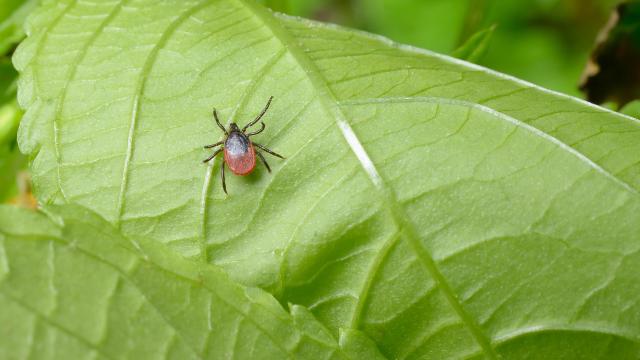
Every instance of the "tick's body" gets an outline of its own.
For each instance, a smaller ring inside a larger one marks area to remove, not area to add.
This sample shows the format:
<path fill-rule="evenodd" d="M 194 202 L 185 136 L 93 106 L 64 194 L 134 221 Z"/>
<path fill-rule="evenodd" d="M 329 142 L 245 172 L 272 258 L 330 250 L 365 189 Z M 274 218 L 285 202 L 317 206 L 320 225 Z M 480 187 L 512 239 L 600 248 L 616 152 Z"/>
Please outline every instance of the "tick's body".
<path fill-rule="evenodd" d="M 224 143 L 224 160 L 234 174 L 244 176 L 252 172 L 255 166 L 256 162 L 255 150 L 251 142 L 247 136 L 238 130 L 234 130 L 232 129 Z"/>
<path fill-rule="evenodd" d="M 271 97 L 262 111 L 254 120 L 241 129 L 234 123 L 231 123 L 228 130 L 223 127 L 218 118 L 216 110 L 213 111 L 215 121 L 225 134 L 225 139 L 216 143 L 204 147 L 207 148 L 212 148 L 223 145 L 218 149 L 208 158 L 202 162 L 208 162 L 221 152 L 224 151 L 224 161 L 221 167 L 221 179 L 224 192 L 227 194 L 225 180 L 225 163 L 230 169 L 234 174 L 243 176 L 251 173 L 255 167 L 256 163 L 256 155 L 261 159 L 269 172 L 271 171 L 269 166 L 261 152 L 255 150 L 261 150 L 278 157 L 284 159 L 282 156 L 259 144 L 253 143 L 249 138 L 260 133 L 265 129 L 265 124 L 261 122 L 262 127 L 258 130 L 247 134 L 246 130 L 257 123 L 267 111 L 273 98 Z"/>

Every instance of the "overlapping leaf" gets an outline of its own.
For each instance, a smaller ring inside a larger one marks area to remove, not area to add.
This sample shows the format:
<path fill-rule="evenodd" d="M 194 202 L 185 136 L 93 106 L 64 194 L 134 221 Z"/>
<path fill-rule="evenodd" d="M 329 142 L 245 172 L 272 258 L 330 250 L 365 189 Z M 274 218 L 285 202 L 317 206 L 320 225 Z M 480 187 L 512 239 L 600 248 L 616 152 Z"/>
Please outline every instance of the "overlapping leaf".
<path fill-rule="evenodd" d="M 0 205 L 0 318 L 3 325 L 0 329 L 0 357 L 4 359 L 25 358 L 90 358 L 111 359 L 118 358 L 233 359 L 260 358 L 341 359 L 379 356 L 373 344 L 360 334 L 348 330 L 342 333 L 339 346 L 328 332 L 303 308 L 296 305 L 288 315 L 274 298 L 260 290 L 243 288 L 233 283 L 223 273 L 211 266 L 187 261 L 156 243 L 143 240 L 130 241 L 121 236 L 115 229 L 91 212 L 75 207 L 58 208 L 54 214 L 60 226 L 43 215 Z"/>
<path fill-rule="evenodd" d="M 31 34 L 14 59 L 21 72 L 20 102 L 29 109 L 19 137 L 22 148 L 32 156 L 36 190 L 41 202 L 77 202 L 98 212 L 128 235 L 152 237 L 184 255 L 223 266 L 235 280 L 270 290 L 282 301 L 305 305 L 337 335 L 339 328 L 363 329 L 390 358 L 522 357 L 535 351 L 541 358 L 636 358 L 640 351 L 640 284 L 634 279 L 640 270 L 640 122 L 466 63 L 345 29 L 272 14 L 249 1 L 188 1 L 166 3 L 139 0 L 92 3 L 50 0 L 30 21 Z M 201 146 L 221 139 L 210 117 L 214 105 L 225 120 L 243 123 L 252 118 L 271 94 L 276 98 L 265 120 L 268 129 L 256 139 L 288 157 L 285 162 L 273 161 L 272 176 L 262 169 L 250 177 L 228 179 L 231 196 L 224 196 L 216 175 L 220 165 L 204 166 L 199 161 L 208 155 Z"/>

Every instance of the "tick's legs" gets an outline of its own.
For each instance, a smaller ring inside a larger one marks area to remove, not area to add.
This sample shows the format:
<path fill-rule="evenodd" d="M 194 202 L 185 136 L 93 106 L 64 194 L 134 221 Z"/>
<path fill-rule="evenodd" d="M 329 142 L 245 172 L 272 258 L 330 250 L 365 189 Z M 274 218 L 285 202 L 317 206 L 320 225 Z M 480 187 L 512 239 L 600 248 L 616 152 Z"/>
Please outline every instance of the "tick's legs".
<path fill-rule="evenodd" d="M 223 150 L 223 148 L 220 148 L 216 150 L 211 156 L 204 160 L 203 159 L 203 163 L 205 163 L 211 160 Z"/>
<path fill-rule="evenodd" d="M 269 173 L 271 172 L 270 166 L 268 164 L 265 158 L 264 157 L 260 152 L 255 152 L 262 161 L 266 167 Z"/>
<path fill-rule="evenodd" d="M 221 167 L 221 180 L 224 193 L 228 195 L 226 188 L 225 177 L 225 162 L 222 162 Z"/>
<path fill-rule="evenodd" d="M 222 141 L 220 141 L 216 143 L 204 146 L 205 149 L 209 148 L 213 148 L 217 146 L 221 145 L 225 142 L 224 141 L 223 139 Z"/>
<path fill-rule="evenodd" d="M 286 159 L 284 157 L 276 153 L 262 145 L 258 144 L 259 143 L 252 142 L 253 145 L 270 154 L 280 158 L 282 159 Z"/>
<path fill-rule="evenodd" d="M 224 133 L 228 136 L 228 133 L 224 126 L 221 124 L 218 118 L 216 109 L 214 107 L 213 112 L 214 118 L 217 124 Z"/>
<path fill-rule="evenodd" d="M 261 123 L 261 127 L 260 129 L 250 133 L 246 134 L 247 137 L 252 137 L 250 136 L 256 135 L 262 132 L 265 128 L 265 125 L 262 121 Z"/>
<path fill-rule="evenodd" d="M 243 132 L 248 128 L 252 126 L 258 122 L 266 112 L 268 109 L 273 98 L 273 96 L 271 96 L 268 101 L 265 107 L 257 117 L 251 122 L 246 125 L 242 128 L 242 132 Z"/>

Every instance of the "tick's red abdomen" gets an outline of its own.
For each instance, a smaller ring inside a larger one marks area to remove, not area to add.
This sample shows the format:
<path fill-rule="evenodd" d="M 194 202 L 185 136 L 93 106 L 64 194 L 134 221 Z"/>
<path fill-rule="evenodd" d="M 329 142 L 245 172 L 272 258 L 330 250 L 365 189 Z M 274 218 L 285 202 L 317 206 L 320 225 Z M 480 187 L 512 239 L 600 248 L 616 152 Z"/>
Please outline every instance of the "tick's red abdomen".
<path fill-rule="evenodd" d="M 224 159 L 230 170 L 237 175 L 247 175 L 252 172 L 255 166 L 255 151 L 250 141 L 245 135 L 238 131 L 232 131 L 229 135 L 224 144 Z"/>

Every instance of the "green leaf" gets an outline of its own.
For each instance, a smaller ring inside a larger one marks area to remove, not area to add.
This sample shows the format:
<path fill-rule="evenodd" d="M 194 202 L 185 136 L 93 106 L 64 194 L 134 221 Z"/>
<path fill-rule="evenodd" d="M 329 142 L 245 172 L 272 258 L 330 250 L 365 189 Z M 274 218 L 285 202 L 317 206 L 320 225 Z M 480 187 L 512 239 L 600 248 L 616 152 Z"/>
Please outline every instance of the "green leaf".
<path fill-rule="evenodd" d="M 231 359 L 264 358 L 330 359 L 363 357 L 375 359 L 381 357 L 370 341 L 358 333 L 344 333 L 338 345 L 327 331 L 301 306 L 293 306 L 289 315 L 272 296 L 261 290 L 244 288 L 230 281 L 227 276 L 213 266 L 194 263 L 183 259 L 159 244 L 142 239 L 128 240 L 98 216 L 81 208 L 71 206 L 54 209 L 55 222 L 42 214 L 7 206 L 0 206 L 0 319 L 3 325 L 0 331 L 0 358 L 83 358 L 89 356 L 108 359 L 121 358 Z"/>
<path fill-rule="evenodd" d="M 452 56 L 471 62 L 478 62 L 485 53 L 489 44 L 494 31 L 495 31 L 496 25 L 492 25 L 491 27 L 480 31 L 474 34 L 467 39 L 467 41 L 458 48 L 452 52 Z"/>
<path fill-rule="evenodd" d="M 638 119 L 640 119 L 640 100 L 636 100 L 631 102 L 625 106 L 621 109 L 621 112 L 630 116 L 632 116 Z"/>
<path fill-rule="evenodd" d="M 44 203 L 80 203 L 98 212 L 128 236 L 154 238 L 183 255 L 222 266 L 234 280 L 271 291 L 281 302 L 305 305 L 337 336 L 342 328 L 363 330 L 389 358 L 521 358 L 534 353 L 542 358 L 637 358 L 640 352 L 640 220 L 640 121 L 456 59 L 394 43 L 377 36 L 272 13 L 248 0 L 90 3 L 52 0 L 29 19 L 30 36 L 13 59 L 22 73 L 18 99 L 28 110 L 19 134 L 20 147 L 31 156 L 37 197 Z M 222 138 L 210 115 L 215 105 L 224 121 L 243 124 L 253 118 L 272 94 L 276 98 L 265 118 L 267 129 L 255 139 L 287 157 L 286 162 L 270 158 L 273 174 L 261 167 L 249 177 L 226 176 L 230 196 L 225 196 L 218 181 L 219 159 L 212 168 L 200 162 L 211 153 L 201 148 Z"/>

